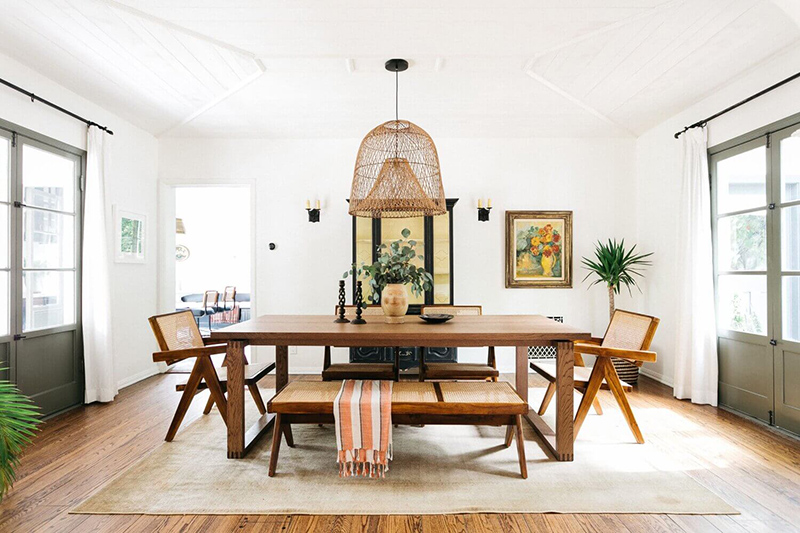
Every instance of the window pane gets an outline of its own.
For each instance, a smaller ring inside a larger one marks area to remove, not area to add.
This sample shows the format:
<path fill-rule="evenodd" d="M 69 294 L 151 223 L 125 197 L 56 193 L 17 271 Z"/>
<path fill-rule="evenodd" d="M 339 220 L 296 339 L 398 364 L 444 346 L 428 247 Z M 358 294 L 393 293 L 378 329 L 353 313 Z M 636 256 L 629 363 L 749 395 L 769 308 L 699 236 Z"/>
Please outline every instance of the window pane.
<path fill-rule="evenodd" d="M 23 201 L 26 205 L 70 212 L 75 212 L 75 161 L 37 148 L 26 144 L 23 148 Z"/>
<path fill-rule="evenodd" d="M 10 207 L 5 204 L 0 204 L 0 268 L 9 268 L 9 223 Z"/>
<path fill-rule="evenodd" d="M 781 163 L 781 179 L 782 201 L 786 202 L 800 199 L 800 136 L 796 137 L 797 132 L 792 136 L 781 141 L 780 151 Z"/>
<path fill-rule="evenodd" d="M 11 145 L 10 140 L 0 136 L 0 201 L 8 201 L 9 197 L 9 192 L 10 160 L 10 155 Z"/>
<path fill-rule="evenodd" d="M 756 213 L 720 218 L 717 227 L 718 249 L 718 269 L 722 271 L 730 270 L 741 271 L 766 270 L 766 211 Z"/>
<path fill-rule="evenodd" d="M 369 265 L 373 263 L 372 254 L 372 218 L 356 217 L 356 262 L 359 267 L 363 263 Z M 362 296 L 365 302 L 371 302 L 370 297 L 372 293 L 372 288 L 367 282 L 367 277 L 362 275 Z"/>
<path fill-rule="evenodd" d="M 74 268 L 74 251 L 75 247 L 74 234 L 75 218 L 71 215 L 66 215 L 35 209 L 23 208 L 23 251 L 22 255 L 24 268 Z"/>
<path fill-rule="evenodd" d="M 442 305 L 451 304 L 450 283 L 451 283 L 450 260 L 450 213 L 433 217 L 433 228 L 434 248 L 433 252 L 434 276 L 434 303 Z"/>
<path fill-rule="evenodd" d="M 782 337 L 789 340 L 800 342 L 800 276 L 785 276 L 783 279 L 783 295 L 782 302 L 783 310 L 782 314 L 783 318 Z"/>
<path fill-rule="evenodd" d="M 756 275 L 739 276 L 735 275 L 723 275 L 718 277 L 719 309 L 719 328 L 763 335 L 767 327 L 767 309 L 766 276 Z"/>
<path fill-rule="evenodd" d="M 28 271 L 23 273 L 22 329 L 28 331 L 75 323 L 75 277 L 74 272 L 44 271 Z"/>
<path fill-rule="evenodd" d="M 762 146 L 746 152 L 717 162 L 717 204 L 719 213 L 737 211 L 766 205 L 766 148 Z"/>
<path fill-rule="evenodd" d="M 800 270 L 800 206 L 795 206 L 782 209 L 782 224 L 781 228 L 782 246 L 782 260 L 783 270 Z"/>
<path fill-rule="evenodd" d="M 4 336 L 10 334 L 10 325 L 9 321 L 10 311 L 9 288 L 9 271 L 0 271 L 0 336 Z"/>
<path fill-rule="evenodd" d="M 402 230 L 406 228 L 412 231 L 409 239 L 417 242 L 415 249 L 417 253 L 424 256 L 424 217 L 415 217 L 413 218 L 385 218 L 381 219 L 381 236 L 382 244 L 390 245 L 391 242 L 402 238 Z M 424 304 L 424 293 L 417 296 L 412 293 L 410 284 L 406 286 L 409 297 L 409 304 Z M 417 257 L 411 262 L 419 267 L 424 267 L 424 261 Z"/>

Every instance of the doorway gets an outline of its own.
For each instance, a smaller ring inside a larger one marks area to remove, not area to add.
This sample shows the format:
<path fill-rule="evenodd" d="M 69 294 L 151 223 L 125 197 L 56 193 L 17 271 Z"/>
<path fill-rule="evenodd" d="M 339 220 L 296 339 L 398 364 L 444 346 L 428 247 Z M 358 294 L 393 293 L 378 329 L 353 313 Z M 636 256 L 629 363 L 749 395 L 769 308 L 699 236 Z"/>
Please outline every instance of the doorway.
<path fill-rule="evenodd" d="M 712 150 L 710 161 L 714 218 L 715 258 L 720 376 L 720 403 L 779 427 L 800 434 L 800 122 L 795 119 L 746 140 L 734 141 L 721 149 Z"/>
<path fill-rule="evenodd" d="M 251 191 L 249 186 L 231 186 L 209 185 L 205 186 L 175 186 L 175 246 L 175 309 L 192 309 L 202 334 L 250 318 L 252 294 L 252 252 Z"/>
<path fill-rule="evenodd" d="M 82 403 L 84 386 L 82 352 L 80 333 L 81 185 L 84 166 L 83 152 L 27 131 L 4 124 L 0 124 L 0 355 L 6 376 L 37 404 L 45 416 Z"/>

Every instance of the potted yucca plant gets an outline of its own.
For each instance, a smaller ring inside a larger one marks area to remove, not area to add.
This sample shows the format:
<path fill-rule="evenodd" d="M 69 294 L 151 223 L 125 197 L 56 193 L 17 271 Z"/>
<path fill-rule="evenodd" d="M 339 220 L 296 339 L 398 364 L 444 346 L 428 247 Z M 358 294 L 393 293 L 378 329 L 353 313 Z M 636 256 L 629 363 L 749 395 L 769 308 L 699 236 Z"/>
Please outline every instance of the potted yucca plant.
<path fill-rule="evenodd" d="M 613 316 L 615 309 L 615 294 L 619 294 L 623 286 L 632 294 L 631 288 L 635 287 L 642 292 L 637 283 L 637 278 L 643 277 L 641 269 L 653 264 L 647 259 L 653 253 L 635 254 L 636 247 L 635 245 L 626 251 L 624 240 L 617 242 L 615 238 L 604 244 L 598 241 L 596 245 L 594 258 L 591 259 L 584 257 L 582 263 L 585 269 L 589 271 L 584 280 L 585 281 L 594 275 L 596 279 L 589 285 L 605 284 L 608 290 L 609 308 L 609 321 Z M 613 358 L 613 363 L 622 380 L 635 384 L 638 380 L 638 367 L 629 361 Z"/>
<path fill-rule="evenodd" d="M 30 442 L 39 423 L 38 409 L 28 397 L 24 395 L 10 382 L 6 380 L 0 380 L 0 501 L 8 491 L 16 478 L 16 470 L 23 450 Z"/>

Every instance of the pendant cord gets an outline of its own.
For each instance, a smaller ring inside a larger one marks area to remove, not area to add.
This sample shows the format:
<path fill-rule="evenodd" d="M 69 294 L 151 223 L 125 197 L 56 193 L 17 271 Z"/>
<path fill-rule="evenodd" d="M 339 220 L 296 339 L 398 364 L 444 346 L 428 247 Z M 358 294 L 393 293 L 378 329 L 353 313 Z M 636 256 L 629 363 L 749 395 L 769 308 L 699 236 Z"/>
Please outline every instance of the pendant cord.
<path fill-rule="evenodd" d="M 396 76 L 396 121 L 399 121 L 399 71 L 395 70 Z"/>

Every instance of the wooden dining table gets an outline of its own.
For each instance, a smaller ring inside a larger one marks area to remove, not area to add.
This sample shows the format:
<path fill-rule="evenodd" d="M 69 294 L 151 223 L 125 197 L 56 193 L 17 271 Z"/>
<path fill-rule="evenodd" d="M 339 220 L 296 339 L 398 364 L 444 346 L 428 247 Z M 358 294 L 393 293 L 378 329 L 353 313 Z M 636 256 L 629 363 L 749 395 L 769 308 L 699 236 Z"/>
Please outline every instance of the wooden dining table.
<path fill-rule="evenodd" d="M 245 347 L 249 345 L 274 346 L 276 361 L 276 393 L 288 383 L 289 346 L 386 347 L 481 347 L 486 346 L 515 347 L 515 388 L 522 399 L 528 402 L 528 346 L 554 346 L 556 350 L 556 399 L 555 428 L 550 428 L 535 410 L 529 410 L 526 418 L 557 461 L 573 461 L 573 387 L 574 341 L 591 339 L 591 333 L 536 315 L 502 315 L 458 316 L 443 324 L 429 324 L 414 316 L 408 316 L 404 324 L 387 324 L 379 317 L 369 317 L 367 324 L 336 323 L 331 315 L 265 315 L 212 332 L 211 340 L 227 343 L 226 363 L 227 369 L 227 458 L 242 458 L 257 440 L 272 424 L 273 416 L 270 412 L 261 416 L 251 428 L 245 430 Z M 320 349 L 320 362 L 324 351 Z"/>

